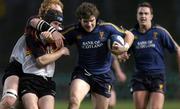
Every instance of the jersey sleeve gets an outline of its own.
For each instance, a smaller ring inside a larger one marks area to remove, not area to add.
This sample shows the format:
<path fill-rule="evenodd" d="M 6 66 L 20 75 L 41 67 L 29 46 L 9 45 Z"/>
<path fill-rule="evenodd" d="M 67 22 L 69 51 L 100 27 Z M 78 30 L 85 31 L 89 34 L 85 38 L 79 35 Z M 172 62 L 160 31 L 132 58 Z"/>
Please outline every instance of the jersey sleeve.
<path fill-rule="evenodd" d="M 41 41 L 39 41 L 36 39 L 32 37 L 26 37 L 26 42 L 28 50 L 30 50 L 30 51 L 35 58 L 37 58 L 47 53 L 46 52 L 46 51 L 43 46 L 40 42 Z"/>
<path fill-rule="evenodd" d="M 168 51 L 171 52 L 175 52 L 177 47 L 177 44 L 174 40 L 170 34 L 166 29 L 162 28 L 161 32 L 162 38 L 162 42 L 164 47 L 167 48 Z"/>
<path fill-rule="evenodd" d="M 100 25 L 104 25 L 107 31 L 108 30 L 109 31 L 111 35 L 116 34 L 117 34 L 123 37 L 124 39 L 125 35 L 125 30 L 121 29 L 117 26 L 111 23 L 103 23 Z"/>
<path fill-rule="evenodd" d="M 71 44 L 75 43 L 77 34 L 77 31 L 74 30 L 76 29 L 75 25 L 70 25 L 72 26 L 65 27 L 61 32 L 65 38 L 65 39 L 64 43 L 68 45 L 73 45 Z"/>

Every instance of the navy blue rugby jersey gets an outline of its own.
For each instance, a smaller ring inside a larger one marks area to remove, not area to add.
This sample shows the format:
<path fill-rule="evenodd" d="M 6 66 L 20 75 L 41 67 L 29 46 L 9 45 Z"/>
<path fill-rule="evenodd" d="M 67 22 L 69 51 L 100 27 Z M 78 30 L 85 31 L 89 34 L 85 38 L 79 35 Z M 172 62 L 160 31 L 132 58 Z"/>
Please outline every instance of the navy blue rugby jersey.
<path fill-rule="evenodd" d="M 176 44 L 172 37 L 168 32 L 167 30 L 160 26 L 156 25 L 155 25 L 145 33 L 140 33 L 137 29 L 139 28 L 137 27 L 132 29 L 132 33 L 134 34 L 135 38 L 135 39 L 131 47 L 132 52 L 134 56 L 135 62 L 135 71 L 138 73 L 151 73 L 149 74 L 164 73 L 165 71 L 164 52 L 165 48 L 166 49 L 171 53 L 175 52 L 176 50 Z"/>
<path fill-rule="evenodd" d="M 108 48 L 107 44 L 107 40 L 109 39 L 112 34 L 118 34 L 124 37 L 124 31 L 120 29 L 116 26 L 110 23 L 101 22 L 98 22 L 95 28 L 92 32 L 87 32 L 79 25 L 81 24 L 75 24 L 68 27 L 63 30 L 62 33 L 65 37 L 65 43 L 70 44 L 68 45 L 75 44 L 77 45 L 79 57 L 78 58 L 78 66 L 80 66 L 84 68 L 88 71 L 93 74 L 101 74 L 110 71 L 111 63 L 111 53 Z"/>

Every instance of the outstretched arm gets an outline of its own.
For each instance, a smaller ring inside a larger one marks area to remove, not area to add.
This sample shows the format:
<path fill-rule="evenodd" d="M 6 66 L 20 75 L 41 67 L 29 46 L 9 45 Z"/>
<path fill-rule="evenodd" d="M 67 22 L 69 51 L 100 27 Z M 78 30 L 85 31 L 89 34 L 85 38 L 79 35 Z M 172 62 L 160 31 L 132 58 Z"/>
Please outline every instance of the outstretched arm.
<path fill-rule="evenodd" d="M 30 53 L 29 54 L 29 55 L 33 55 L 36 60 L 37 64 L 38 67 L 42 67 L 46 66 L 46 65 L 51 63 L 55 61 L 63 55 L 69 55 L 69 50 L 65 47 L 63 47 L 57 50 L 54 50 L 52 47 L 54 46 L 50 45 L 45 46 L 41 44 L 43 43 L 39 43 L 39 41 L 32 37 L 26 37 L 26 39 L 27 51 L 28 49 Z"/>
<path fill-rule="evenodd" d="M 126 80 L 126 76 L 124 72 L 123 72 L 117 59 L 116 56 L 113 55 L 114 60 L 113 60 L 112 64 L 112 68 L 113 68 L 117 77 L 120 82 L 125 82 Z"/>
<path fill-rule="evenodd" d="M 36 59 L 37 65 L 40 67 L 42 67 L 55 61 L 61 57 L 61 56 L 65 55 L 69 55 L 70 54 L 68 48 L 64 47 L 62 47 L 62 48 L 58 50 L 55 52 L 46 54 L 41 56 L 37 58 Z"/>

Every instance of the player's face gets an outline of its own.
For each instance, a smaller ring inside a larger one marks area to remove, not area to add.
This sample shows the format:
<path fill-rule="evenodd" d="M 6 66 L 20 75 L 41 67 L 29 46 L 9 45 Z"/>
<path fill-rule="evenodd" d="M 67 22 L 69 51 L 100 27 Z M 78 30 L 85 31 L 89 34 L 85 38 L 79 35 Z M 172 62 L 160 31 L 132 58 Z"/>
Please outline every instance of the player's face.
<path fill-rule="evenodd" d="M 62 30 L 62 26 L 61 28 L 62 23 L 57 21 L 53 21 L 49 24 L 51 25 L 58 30 Z"/>
<path fill-rule="evenodd" d="M 53 21 L 49 24 L 51 25 L 57 29 L 58 30 L 62 30 L 62 23 L 57 21 Z M 51 7 L 51 9 L 56 10 L 62 13 L 63 11 L 60 5 L 56 4 L 52 4 Z"/>
<path fill-rule="evenodd" d="M 139 7 L 137 11 L 137 20 L 140 26 L 141 25 L 149 25 L 150 24 L 151 26 L 151 23 L 153 16 L 151 13 L 150 8 L 146 7 Z"/>
<path fill-rule="evenodd" d="M 80 21 L 81 25 L 85 30 L 85 31 L 89 32 L 93 31 L 94 27 L 95 29 L 96 24 L 96 20 L 95 16 L 92 16 L 88 19 L 81 19 Z"/>

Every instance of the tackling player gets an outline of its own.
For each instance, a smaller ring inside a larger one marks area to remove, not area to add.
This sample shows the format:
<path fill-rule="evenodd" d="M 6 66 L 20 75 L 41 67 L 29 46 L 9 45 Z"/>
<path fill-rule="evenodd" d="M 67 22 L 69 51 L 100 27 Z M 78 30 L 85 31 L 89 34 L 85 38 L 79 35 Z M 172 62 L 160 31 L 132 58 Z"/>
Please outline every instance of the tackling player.
<path fill-rule="evenodd" d="M 19 78 L 22 74 L 22 65 L 24 61 L 25 54 L 24 54 L 26 42 L 25 44 L 25 38 L 23 35 L 18 41 L 15 46 L 12 53 L 10 58 L 10 62 L 8 66 L 5 71 L 5 76 L 4 74 L 2 82 L 4 86 L 3 89 L 3 94 L 2 99 L 0 103 L 0 109 L 7 109 L 15 105 L 15 104 L 17 97 L 17 93 Z M 49 10 L 50 9 L 58 10 L 62 13 L 63 6 L 61 2 L 58 0 L 44 0 L 41 5 L 40 11 L 41 13 Z M 61 34 L 59 32 L 55 31 L 54 31 L 52 36 L 55 42 L 56 46 L 60 48 L 62 46 L 63 46 Z M 40 19 L 35 18 L 37 19 L 33 20 L 32 18 L 32 24 L 31 26 L 35 28 L 40 20 Z M 58 17 L 48 16 L 51 17 L 51 21 L 56 19 L 54 19 L 54 18 Z M 59 26 L 56 21 L 55 24 L 58 28 Z M 46 26 L 50 25 L 48 24 L 49 23 L 43 22 L 47 24 Z M 39 30 L 39 32 L 42 31 L 46 31 L 44 30 Z M 48 30 L 47 28 L 46 32 Z M 60 23 L 61 25 L 61 20 Z"/>

